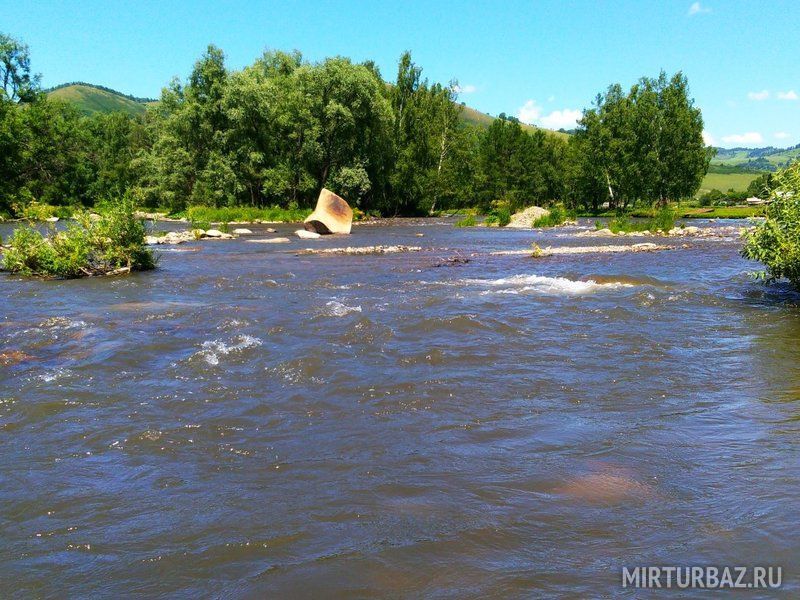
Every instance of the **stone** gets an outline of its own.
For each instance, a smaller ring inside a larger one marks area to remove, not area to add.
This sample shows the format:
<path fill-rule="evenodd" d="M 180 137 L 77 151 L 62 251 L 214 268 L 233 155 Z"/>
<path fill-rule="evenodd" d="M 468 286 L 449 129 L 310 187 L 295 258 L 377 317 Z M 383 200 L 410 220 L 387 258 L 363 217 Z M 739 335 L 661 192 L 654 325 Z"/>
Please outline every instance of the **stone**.
<path fill-rule="evenodd" d="M 274 238 L 248 240 L 248 242 L 253 243 L 273 244 L 282 243 L 289 243 L 290 239 L 286 237 L 276 237 Z"/>
<path fill-rule="evenodd" d="M 237 228 L 233 230 L 233 234 L 238 235 L 252 235 L 253 233 L 250 229 L 244 228 Z"/>
<path fill-rule="evenodd" d="M 267 228 L 266 231 L 268 233 L 276 233 L 276 229 L 272 228 Z"/>
<path fill-rule="evenodd" d="M 331 234 L 336 233 L 349 234 L 351 230 L 353 217 L 353 211 L 346 201 L 327 189 L 323 188 L 320 193 L 314 212 L 304 220 L 305 230 L 321 234 Z"/>
<path fill-rule="evenodd" d="M 321 234 L 313 231 L 297 230 L 293 233 L 298 237 L 302 239 L 316 239 L 321 237 Z"/>
<path fill-rule="evenodd" d="M 55 216 L 50 216 L 52 217 L 45 218 L 46 222 L 54 223 L 59 221 L 59 217 Z"/>
<path fill-rule="evenodd" d="M 222 231 L 215 229 L 210 229 L 205 232 L 205 236 L 207 237 L 214 238 L 221 238 L 225 235 Z"/>
<path fill-rule="evenodd" d="M 512 215 L 510 220 L 506 227 L 509 228 L 532 228 L 533 222 L 539 218 L 550 214 L 550 211 L 544 208 L 532 206 Z"/>

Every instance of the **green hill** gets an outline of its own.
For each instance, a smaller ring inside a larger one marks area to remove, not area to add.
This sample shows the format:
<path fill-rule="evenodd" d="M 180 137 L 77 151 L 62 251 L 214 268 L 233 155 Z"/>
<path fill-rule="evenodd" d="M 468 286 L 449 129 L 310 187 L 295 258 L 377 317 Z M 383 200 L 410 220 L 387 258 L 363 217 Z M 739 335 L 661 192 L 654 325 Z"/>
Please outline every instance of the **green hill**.
<path fill-rule="evenodd" d="M 716 147 L 717 153 L 711 162 L 712 165 L 734 166 L 749 171 L 775 171 L 800 158 L 800 144 L 786 149 L 772 147 L 756 148 L 744 148 L 740 147 L 728 149 Z"/>
<path fill-rule="evenodd" d="M 134 115 L 142 115 L 146 109 L 146 104 L 152 100 L 144 98 L 135 98 L 107 88 L 84 83 L 71 83 L 56 87 L 47 91 L 48 96 L 72 103 L 83 113 L 89 115 L 99 112 L 107 113 L 112 112 L 123 112 Z"/>
<path fill-rule="evenodd" d="M 140 115 L 144 113 L 147 105 L 158 101 L 148 98 L 139 98 L 124 94 L 108 88 L 83 82 L 76 82 L 61 85 L 47 90 L 48 96 L 72 103 L 83 113 L 89 115 L 99 112 L 107 113 L 119 111 L 134 115 Z M 462 104 L 461 119 L 467 123 L 483 128 L 488 128 L 496 118 Z M 545 132 L 564 139 L 568 138 L 569 134 L 559 131 L 543 129 Z M 531 133 L 539 128 L 521 122 L 522 128 Z"/>
<path fill-rule="evenodd" d="M 461 119 L 469 124 L 484 128 L 488 128 L 495 119 L 494 117 L 462 104 Z M 541 129 L 545 132 L 564 139 L 568 138 L 569 134 L 563 132 L 546 129 Z M 538 129 L 537 127 L 523 123 L 520 124 L 525 131 L 532 132 Z"/>

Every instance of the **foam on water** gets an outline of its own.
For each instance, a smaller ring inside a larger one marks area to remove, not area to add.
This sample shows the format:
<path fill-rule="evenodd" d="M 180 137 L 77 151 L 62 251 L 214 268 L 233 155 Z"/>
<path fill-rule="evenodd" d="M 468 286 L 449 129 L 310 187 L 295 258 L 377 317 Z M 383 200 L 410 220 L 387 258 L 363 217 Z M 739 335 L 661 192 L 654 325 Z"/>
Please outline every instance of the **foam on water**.
<path fill-rule="evenodd" d="M 341 302 L 333 300 L 326 303 L 326 310 L 324 311 L 327 316 L 341 317 L 351 313 L 357 312 L 359 313 L 363 311 L 360 305 L 354 306 L 349 306 Z"/>
<path fill-rule="evenodd" d="M 202 342 L 202 350 L 196 354 L 201 357 L 210 365 L 215 366 L 219 364 L 220 360 L 220 356 L 225 356 L 234 353 L 242 352 L 244 350 L 262 345 L 262 340 L 253 336 L 247 335 L 241 335 L 236 338 L 234 343 L 226 343 L 221 340 L 214 340 Z"/>
<path fill-rule="evenodd" d="M 467 279 L 462 281 L 467 284 L 487 286 L 494 289 L 488 290 L 482 293 L 518 294 L 524 292 L 530 292 L 554 295 L 583 295 L 605 290 L 613 290 L 634 287 L 631 283 L 619 282 L 607 282 L 599 283 L 591 279 L 586 281 L 574 280 L 562 277 L 551 277 L 536 275 L 517 275 L 509 277 L 491 280 L 475 279 Z"/>

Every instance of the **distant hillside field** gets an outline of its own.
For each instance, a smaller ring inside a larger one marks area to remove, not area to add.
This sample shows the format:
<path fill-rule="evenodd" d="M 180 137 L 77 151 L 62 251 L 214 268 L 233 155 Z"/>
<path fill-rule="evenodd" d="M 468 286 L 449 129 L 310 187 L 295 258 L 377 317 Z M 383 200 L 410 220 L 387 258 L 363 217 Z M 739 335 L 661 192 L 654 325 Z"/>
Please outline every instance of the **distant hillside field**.
<path fill-rule="evenodd" d="M 734 148 L 730 149 L 716 148 L 717 152 L 716 156 L 712 159 L 711 164 L 716 165 L 736 166 L 753 170 L 762 170 L 774 171 L 787 165 L 800 157 L 800 144 L 786 149 L 772 147 L 756 148 Z"/>
<path fill-rule="evenodd" d="M 142 115 L 146 109 L 146 104 L 127 97 L 120 93 L 83 84 L 73 84 L 47 91 L 49 97 L 58 99 L 72 103 L 84 114 L 89 115 L 96 113 L 124 112 L 133 115 Z"/>
<path fill-rule="evenodd" d="M 730 189 L 737 191 L 745 191 L 751 182 L 761 174 L 757 172 L 747 173 L 715 173 L 709 172 L 702 181 L 701 188 L 696 195 L 700 196 L 714 189 L 724 192 L 726 192 Z"/>

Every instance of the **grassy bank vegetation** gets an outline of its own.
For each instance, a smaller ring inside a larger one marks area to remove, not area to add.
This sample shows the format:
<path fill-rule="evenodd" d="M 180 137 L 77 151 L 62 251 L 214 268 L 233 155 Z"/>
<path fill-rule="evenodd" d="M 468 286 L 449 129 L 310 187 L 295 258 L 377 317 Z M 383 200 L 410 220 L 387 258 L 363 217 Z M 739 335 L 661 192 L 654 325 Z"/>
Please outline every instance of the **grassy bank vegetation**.
<path fill-rule="evenodd" d="M 560 226 L 570 221 L 574 221 L 577 217 L 577 213 L 566 209 L 560 205 L 555 205 L 550 210 L 549 214 L 541 216 L 532 223 L 532 227 L 537 228 L 544 228 Z"/>
<path fill-rule="evenodd" d="M 292 207 L 285 208 L 277 207 L 261 208 L 241 206 L 237 207 L 215 207 L 201 206 L 190 206 L 184 213 L 187 219 L 192 222 L 221 223 L 230 223 L 243 222 L 252 223 L 257 221 L 272 222 L 301 222 L 311 213 L 311 209 Z"/>
<path fill-rule="evenodd" d="M 667 206 L 659 209 L 649 214 L 647 220 L 639 220 L 635 221 L 631 220 L 631 215 L 627 214 L 620 214 L 610 219 L 606 225 L 598 221 L 595 225 L 597 229 L 607 228 L 616 234 L 621 233 L 628 233 L 649 231 L 650 232 L 661 232 L 666 233 L 675 227 L 676 213 L 674 208 Z"/>
<path fill-rule="evenodd" d="M 23 226 L 16 229 L 8 242 L 9 246 L 4 252 L 2 258 L 2 270 L 27 276 L 36 276 L 48 278 L 75 278 L 89 276 L 114 274 L 152 269 L 155 265 L 154 257 L 144 243 L 145 229 L 141 221 L 134 218 L 132 210 L 128 207 L 121 206 L 103 216 L 93 218 L 87 213 L 78 214 L 75 221 L 61 231 L 51 226 L 45 234 L 30 226 Z"/>

